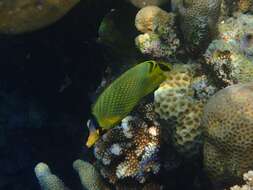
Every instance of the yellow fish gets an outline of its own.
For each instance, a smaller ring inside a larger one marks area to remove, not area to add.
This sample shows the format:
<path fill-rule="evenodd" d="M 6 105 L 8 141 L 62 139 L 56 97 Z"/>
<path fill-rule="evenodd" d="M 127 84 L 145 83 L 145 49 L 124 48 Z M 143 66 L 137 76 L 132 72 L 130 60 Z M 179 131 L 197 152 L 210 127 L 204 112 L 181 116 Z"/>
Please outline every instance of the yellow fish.
<path fill-rule="evenodd" d="M 171 65 L 161 62 L 150 61 L 146 61 L 135 66 L 131 68 L 124 73 L 120 76 L 107 87 L 98 98 L 94 105 L 92 107 L 92 113 L 98 123 L 99 126 L 104 130 L 110 129 L 121 121 L 125 117 L 129 114 L 138 103 L 141 99 L 156 89 L 166 78 L 166 73 L 171 70 Z M 99 138 L 99 132 L 94 129 L 94 127 L 90 127 L 90 135 L 87 142 L 88 147 L 92 146 Z"/>

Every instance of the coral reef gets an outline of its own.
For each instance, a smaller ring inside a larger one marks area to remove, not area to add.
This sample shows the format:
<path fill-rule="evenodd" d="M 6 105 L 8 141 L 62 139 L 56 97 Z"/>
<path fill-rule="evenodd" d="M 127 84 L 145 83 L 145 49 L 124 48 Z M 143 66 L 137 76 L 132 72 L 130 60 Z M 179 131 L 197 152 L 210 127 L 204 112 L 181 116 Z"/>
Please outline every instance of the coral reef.
<path fill-rule="evenodd" d="M 35 30 L 46 26 L 58 20 L 75 5 L 80 1 L 78 0 L 60 1 L 50 0 L 44 1 L 22 0 L 8 1 L 10 0 L 2 0 L 0 6 L 0 33 L 9 34 L 16 34 Z"/>
<path fill-rule="evenodd" d="M 102 180 L 100 175 L 96 170 L 94 166 L 87 162 L 81 160 L 77 160 L 73 163 L 73 167 L 75 170 L 79 175 L 82 184 L 85 189 L 90 190 L 109 190 L 109 188 L 105 186 L 104 182 Z M 65 186 L 65 185 L 62 180 L 52 173 L 50 169 L 47 164 L 43 163 L 38 163 L 40 164 L 37 164 L 34 170 L 37 178 L 42 190 L 69 190 L 69 188 Z"/>
<path fill-rule="evenodd" d="M 169 121 L 176 123 L 175 126 L 169 126 L 173 127 L 173 131 L 172 136 L 177 151 L 187 156 L 190 156 L 198 153 L 201 143 L 200 137 L 202 133 L 202 130 L 200 126 L 200 120 L 202 113 L 202 109 L 203 105 L 202 101 L 198 100 L 194 98 L 194 90 L 191 85 L 193 80 L 195 66 L 191 65 L 181 65 L 179 64 L 174 66 L 174 69 L 170 73 L 166 81 L 163 82 L 160 86 L 154 93 L 155 111 L 159 114 L 160 118 Z"/>
<path fill-rule="evenodd" d="M 245 13 L 250 11 L 251 12 L 252 12 L 253 6 L 253 2 L 250 0 L 223 0 L 222 3 L 222 11 L 221 15 L 226 18 L 227 17 L 234 15 L 238 13 Z"/>
<path fill-rule="evenodd" d="M 111 129 L 106 133 L 102 137 L 99 141 L 95 144 L 94 151 L 95 156 L 99 162 L 98 166 L 103 177 L 107 178 L 109 182 L 114 184 L 120 180 L 127 178 L 133 179 L 141 183 L 144 183 L 150 174 L 153 173 L 155 174 L 159 171 L 160 165 L 158 161 L 158 153 L 160 145 L 160 129 L 158 123 L 151 121 L 147 122 L 139 118 L 129 116 L 122 120 L 122 124 Z"/>
<path fill-rule="evenodd" d="M 246 184 L 241 186 L 237 185 L 234 186 L 229 189 L 232 190 L 251 190 L 253 187 L 253 171 L 252 170 L 248 171 L 249 172 L 243 174 L 243 179 L 246 183 Z"/>
<path fill-rule="evenodd" d="M 244 15 L 242 14 L 234 18 L 230 18 L 219 24 L 219 39 L 212 42 L 209 46 L 204 55 L 206 62 L 208 67 L 216 78 L 216 82 L 223 86 L 239 83 L 243 83 L 251 81 L 253 76 L 252 54 L 253 50 L 253 45 L 251 39 L 252 35 L 253 23 L 252 21 L 253 17 L 252 15 Z"/>
<path fill-rule="evenodd" d="M 77 160 L 73 163 L 73 167 L 75 170 L 79 175 L 81 182 L 83 186 L 84 187 L 89 190 L 109 190 L 109 188 L 105 186 L 104 182 L 103 182 L 99 173 L 93 165 L 87 162 L 85 162 L 81 160 Z"/>
<path fill-rule="evenodd" d="M 138 49 L 144 54 L 157 58 L 167 58 L 174 57 L 177 49 L 179 48 L 180 42 L 177 36 L 175 28 L 175 15 L 172 13 L 168 13 L 158 7 L 154 6 L 148 6 L 141 9 L 137 14 L 135 20 L 135 26 L 140 32 L 145 33 L 136 37 L 135 42 Z"/>
<path fill-rule="evenodd" d="M 135 6 L 139 8 L 143 8 L 144 7 L 153 5 L 156 6 L 160 6 L 169 2 L 169 0 L 127 0 L 130 2 Z"/>
<path fill-rule="evenodd" d="M 252 91 L 253 83 L 247 83 L 245 84 L 241 84 L 233 85 L 221 90 L 210 99 L 204 109 L 204 112 L 202 125 L 204 128 L 205 139 L 204 144 L 204 165 L 207 172 L 214 183 L 224 182 L 227 180 L 235 180 L 241 177 L 243 173 L 251 169 L 253 164 L 253 156 L 252 152 L 253 148 L 253 140 L 252 135 L 253 129 L 252 124 L 253 106 L 252 102 L 253 98 Z"/>
<path fill-rule="evenodd" d="M 49 167 L 44 163 L 41 163 L 37 164 L 34 171 L 35 171 L 36 176 L 38 180 L 42 190 L 63 190 L 68 189 L 64 184 L 57 176 L 52 174 Z"/>
<path fill-rule="evenodd" d="M 181 30 L 184 37 L 184 43 L 185 47 L 188 51 L 195 53 L 201 51 L 199 50 L 204 50 L 208 43 L 214 35 L 216 31 L 216 26 L 219 18 L 220 10 L 221 0 L 205 0 L 193 1 L 189 0 L 183 2 L 179 7 L 180 23 Z"/>

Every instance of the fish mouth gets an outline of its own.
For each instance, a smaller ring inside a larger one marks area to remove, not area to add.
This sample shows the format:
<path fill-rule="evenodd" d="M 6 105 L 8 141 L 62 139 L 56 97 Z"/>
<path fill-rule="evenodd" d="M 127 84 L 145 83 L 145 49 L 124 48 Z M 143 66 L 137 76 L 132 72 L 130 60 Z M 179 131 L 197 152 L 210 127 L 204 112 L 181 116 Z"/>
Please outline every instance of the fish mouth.
<path fill-rule="evenodd" d="M 91 147 L 98 141 L 99 137 L 99 130 L 94 131 L 90 132 L 88 139 L 86 143 L 86 147 L 90 148 Z"/>

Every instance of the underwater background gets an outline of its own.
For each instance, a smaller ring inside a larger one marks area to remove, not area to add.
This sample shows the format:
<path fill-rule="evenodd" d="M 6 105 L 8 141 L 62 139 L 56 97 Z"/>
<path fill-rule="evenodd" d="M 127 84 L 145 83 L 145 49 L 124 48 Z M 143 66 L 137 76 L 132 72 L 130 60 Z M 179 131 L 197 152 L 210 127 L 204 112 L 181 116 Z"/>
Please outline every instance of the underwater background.
<path fill-rule="evenodd" d="M 0 190 L 85 190 L 161 190 L 192 190 L 249 190 L 253 188 L 253 67 L 253 0 L 82 0 L 13 0 L 1 0 L 0 5 L 0 159 Z"/>

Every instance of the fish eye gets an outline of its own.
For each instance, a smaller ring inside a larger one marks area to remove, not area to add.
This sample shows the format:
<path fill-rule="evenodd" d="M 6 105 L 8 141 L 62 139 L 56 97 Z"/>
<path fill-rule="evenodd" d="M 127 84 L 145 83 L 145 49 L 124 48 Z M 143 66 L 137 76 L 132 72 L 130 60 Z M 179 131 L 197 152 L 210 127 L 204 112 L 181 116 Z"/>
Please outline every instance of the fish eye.
<path fill-rule="evenodd" d="M 169 65 L 158 63 L 158 67 L 159 66 L 161 70 L 166 71 L 170 71 L 171 69 L 169 66 Z"/>

